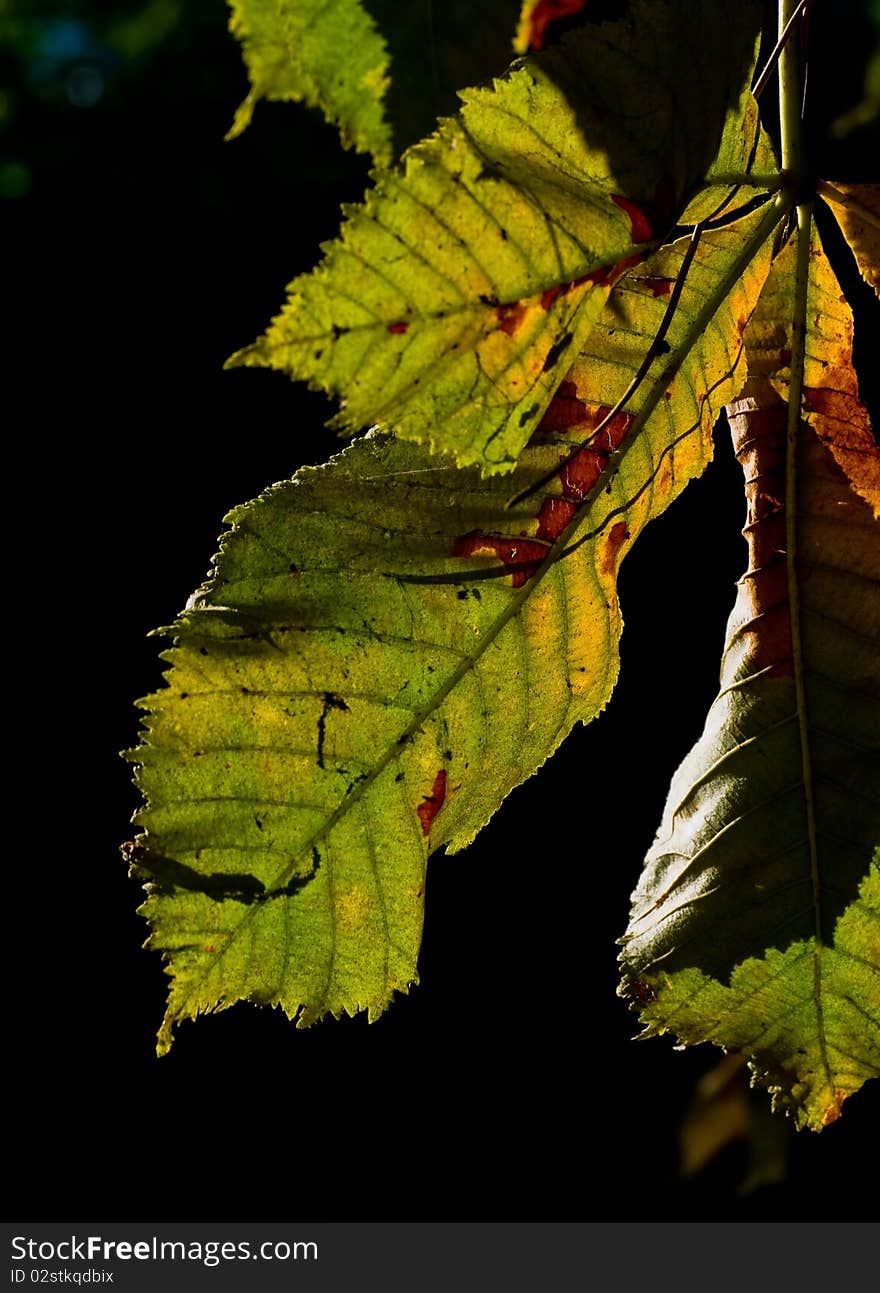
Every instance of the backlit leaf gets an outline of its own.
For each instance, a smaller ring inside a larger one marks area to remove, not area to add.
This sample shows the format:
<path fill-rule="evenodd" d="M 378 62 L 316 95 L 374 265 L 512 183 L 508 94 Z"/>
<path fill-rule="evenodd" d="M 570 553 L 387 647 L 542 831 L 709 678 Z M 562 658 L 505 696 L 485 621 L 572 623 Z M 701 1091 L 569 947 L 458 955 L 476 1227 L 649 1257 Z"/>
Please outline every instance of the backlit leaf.
<path fill-rule="evenodd" d="M 403 170 L 382 174 L 363 207 L 354 210 L 317 270 L 292 282 L 288 304 L 263 337 L 229 362 L 274 367 L 343 398 L 337 424 L 350 431 L 374 425 L 488 471 L 510 471 L 606 302 L 611 286 L 628 268 L 644 259 L 687 207 L 690 220 L 702 218 L 734 192 L 725 172 L 772 171 L 774 161 L 744 86 L 754 58 L 754 10 L 740 5 L 722 25 L 716 4 L 694 7 L 681 0 L 634 0 L 622 22 L 587 25 L 554 49 L 529 57 L 490 88 L 465 92 L 460 116 L 443 122 L 436 135 L 406 153 Z"/>
<path fill-rule="evenodd" d="M 734 444 L 746 474 L 750 559 L 728 627 L 720 689 L 701 737 L 674 777 L 661 825 L 636 893 L 623 953 L 625 993 L 638 1002 L 649 1032 L 673 1031 L 685 1044 L 706 1040 L 748 1056 L 755 1075 L 802 1126 L 818 1129 L 837 1117 L 844 1099 L 880 1070 L 880 871 L 876 847 L 880 834 L 880 530 L 876 517 L 879 452 L 856 397 L 851 364 L 852 318 L 814 233 L 810 256 L 804 408 L 792 469 L 787 471 L 787 407 L 796 252 L 792 242 L 780 254 L 746 335 L 751 379 L 728 412 Z"/>
<path fill-rule="evenodd" d="M 765 209 L 705 236 L 687 276 L 664 352 L 627 409 L 595 435 L 606 410 L 597 402 L 623 394 L 666 310 L 665 284 L 678 275 L 689 241 L 664 249 L 612 293 L 598 343 L 604 352 L 611 329 L 619 336 L 605 357 L 588 350 L 574 367 L 512 477 L 485 477 L 429 455 L 425 448 L 375 434 L 358 441 L 323 468 L 308 469 L 234 513 L 213 574 L 174 627 L 167 688 L 148 699 L 148 735 L 135 757 L 147 805 L 138 818 L 145 834 L 128 848 L 133 868 L 154 885 L 144 909 L 153 927 L 151 944 L 166 953 L 173 982 L 159 1049 L 168 1048 L 173 1022 L 244 999 L 277 1003 L 301 1022 L 365 1008 L 373 1017 L 416 977 L 427 854 L 466 845 L 514 787 L 538 768 L 577 721 L 588 721 L 604 707 L 616 679 L 621 621 L 615 586 L 619 564 L 638 534 L 704 466 L 711 454 L 711 425 L 744 376 L 741 334 L 770 266 L 768 236 L 780 213 Z M 556 469 L 552 482 L 510 506 L 510 499 Z"/>
<path fill-rule="evenodd" d="M 329 119 L 339 124 L 344 144 L 375 154 L 379 161 L 391 160 L 391 131 L 383 110 L 383 100 L 389 84 L 389 58 L 387 46 L 367 8 L 358 0 L 230 0 L 230 29 L 241 41 L 252 88 L 236 113 L 228 138 L 238 136 L 250 123 L 255 105 L 261 98 L 301 100 L 322 108 Z"/>
<path fill-rule="evenodd" d="M 509 62 L 518 9 L 517 0 L 445 0 L 441 6 L 401 5 L 393 0 L 230 0 L 232 32 L 241 40 L 252 89 L 237 111 L 230 138 L 247 128 L 259 99 L 302 101 L 323 111 L 328 119 L 339 126 L 343 144 L 372 154 L 378 164 L 386 165 L 407 146 L 432 130 L 438 115 L 456 110 L 456 89 L 502 72 Z"/>

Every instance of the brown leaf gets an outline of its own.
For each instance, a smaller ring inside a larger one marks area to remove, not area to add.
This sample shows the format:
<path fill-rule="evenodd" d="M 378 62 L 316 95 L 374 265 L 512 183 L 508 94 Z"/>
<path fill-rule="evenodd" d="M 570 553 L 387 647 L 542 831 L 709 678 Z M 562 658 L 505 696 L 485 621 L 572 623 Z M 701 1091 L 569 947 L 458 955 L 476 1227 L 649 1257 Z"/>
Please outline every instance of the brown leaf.
<path fill-rule="evenodd" d="M 854 255 L 862 275 L 880 297 L 880 185 L 837 184 L 823 185 L 821 191 L 831 205 L 844 236 Z"/>

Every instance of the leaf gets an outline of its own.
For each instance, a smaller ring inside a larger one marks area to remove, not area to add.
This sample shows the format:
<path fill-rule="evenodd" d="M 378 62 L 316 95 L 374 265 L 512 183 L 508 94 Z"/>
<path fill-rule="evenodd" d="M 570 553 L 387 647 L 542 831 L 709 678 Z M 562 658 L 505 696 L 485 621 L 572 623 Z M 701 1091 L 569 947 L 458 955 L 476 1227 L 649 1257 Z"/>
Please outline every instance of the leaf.
<path fill-rule="evenodd" d="M 229 138 L 239 135 L 249 124 L 259 99 L 302 101 L 323 111 L 327 119 L 339 126 L 343 144 L 373 155 L 378 165 L 387 165 L 407 146 L 431 130 L 439 113 L 455 111 L 457 87 L 487 79 L 508 65 L 518 9 L 516 0 L 446 0 L 442 6 L 399 5 L 393 0 L 231 0 L 230 30 L 241 40 L 252 88 L 237 112 Z"/>
<path fill-rule="evenodd" d="M 611 286 L 631 264 L 643 260 L 689 202 L 700 220 L 699 190 L 708 184 L 709 210 L 732 192 L 721 171 L 773 170 L 772 153 L 759 127 L 754 103 L 743 86 L 753 55 L 753 9 L 741 6 L 722 23 L 719 6 L 635 0 L 624 22 L 587 26 L 558 47 L 527 59 L 490 89 L 467 91 L 459 118 L 444 121 L 435 136 L 407 152 L 403 172 L 383 173 L 363 207 L 354 210 L 317 270 L 292 282 L 288 304 L 263 337 L 233 357 L 231 364 L 274 367 L 344 398 L 337 424 L 350 431 L 373 425 L 454 456 L 459 465 L 479 463 L 485 472 L 510 471 L 605 304 Z"/>
<path fill-rule="evenodd" d="M 596 354 L 585 352 L 511 478 L 486 478 L 429 456 L 425 449 L 373 433 L 318 470 L 309 468 L 234 513 L 211 579 L 174 626 L 167 688 L 149 698 L 146 742 L 134 755 L 147 805 L 138 818 L 146 833 L 128 848 L 133 868 L 154 885 L 144 909 L 174 979 L 159 1050 L 167 1049 L 175 1021 L 243 999 L 277 1003 L 304 1025 L 321 1016 L 366 1009 L 373 1017 L 416 977 L 427 854 L 438 847 L 464 848 L 512 789 L 544 762 L 576 721 L 588 721 L 604 707 L 617 676 L 620 623 L 615 573 L 636 536 L 706 464 L 716 415 L 742 379 L 741 332 L 769 269 L 768 236 L 781 214 L 774 207 L 703 237 L 668 334 L 670 350 L 637 393 L 638 403 L 593 435 L 605 410 L 592 403 Z M 685 240 L 656 254 L 645 277 L 618 285 L 603 326 L 621 335 L 602 375 L 603 391 L 623 393 L 667 307 L 656 282 L 677 276 L 689 243 Z M 555 469 L 560 472 L 547 489 L 508 507 L 511 497 Z"/>
<path fill-rule="evenodd" d="M 854 255 L 863 278 L 880 297 L 880 185 L 848 185 L 837 183 L 833 186 L 823 184 L 820 189 L 831 205 L 843 233 Z"/>
<path fill-rule="evenodd" d="M 720 689 L 700 739 L 675 775 L 661 824 L 636 893 L 624 946 L 622 992 L 638 1002 L 649 1033 L 672 1031 L 686 1044 L 705 1040 L 746 1053 L 756 1077 L 801 1125 L 817 1129 L 838 1117 L 842 1101 L 880 1070 L 880 810 L 880 667 L 880 529 L 876 521 L 878 451 L 852 389 L 851 316 L 815 234 L 810 245 L 804 407 L 794 465 L 787 472 L 788 374 L 796 252 L 793 242 L 780 254 L 746 334 L 750 379 L 742 395 L 728 410 L 734 444 L 746 475 L 750 563 L 729 622 Z M 809 386 L 825 375 L 832 387 Z"/>
<path fill-rule="evenodd" d="M 344 145 L 375 154 L 378 160 L 388 162 L 392 156 L 391 133 L 382 106 L 389 83 L 389 57 L 386 44 L 362 0 L 253 0 L 230 0 L 230 30 L 241 41 L 252 89 L 238 109 L 227 139 L 240 135 L 250 123 L 255 105 L 261 98 L 301 100 L 323 109 L 327 118 L 340 125 Z"/>

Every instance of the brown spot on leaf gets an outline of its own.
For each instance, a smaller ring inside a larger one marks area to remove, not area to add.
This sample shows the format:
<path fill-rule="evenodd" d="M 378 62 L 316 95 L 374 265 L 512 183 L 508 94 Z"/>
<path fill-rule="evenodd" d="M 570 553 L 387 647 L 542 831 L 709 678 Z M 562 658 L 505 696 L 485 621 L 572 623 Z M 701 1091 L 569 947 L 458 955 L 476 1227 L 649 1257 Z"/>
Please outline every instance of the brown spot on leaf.
<path fill-rule="evenodd" d="M 526 48 L 537 50 L 544 49 L 547 37 L 547 31 L 551 24 L 560 19 L 576 15 L 584 8 L 586 0 L 537 0 L 526 19 L 527 26 L 524 38 Z"/>
<path fill-rule="evenodd" d="M 387 331 L 393 335 L 401 335 L 406 333 L 409 327 L 409 323 L 405 321 L 399 321 L 387 325 Z"/>
<path fill-rule="evenodd" d="M 626 986 L 627 992 L 641 1004 L 645 1005 L 653 1003 L 656 999 L 656 993 L 649 983 L 636 978 L 628 980 Z"/>
<path fill-rule="evenodd" d="M 562 496 L 552 495 L 544 499 L 538 517 L 537 539 L 553 543 L 573 520 L 578 504 L 587 497 L 607 465 L 614 450 L 619 447 L 633 422 L 633 415 L 619 411 L 601 431 L 595 432 L 611 411 L 608 405 L 590 405 L 576 397 L 575 383 L 565 381 L 549 407 L 539 429 L 545 431 L 563 430 L 576 425 L 593 434 L 592 438 L 573 456 L 564 461 L 559 474 Z"/>
<path fill-rule="evenodd" d="M 823 1117 L 823 1127 L 827 1126 L 836 1121 L 840 1117 L 843 1103 L 847 1097 L 847 1092 L 841 1089 L 836 1089 L 834 1095 L 833 1103 L 826 1108 Z"/>
<path fill-rule="evenodd" d="M 526 308 L 520 301 L 506 305 L 499 305 L 496 309 L 496 316 L 498 320 L 500 329 L 508 335 L 512 335 L 520 325 L 526 313 Z"/>
<path fill-rule="evenodd" d="M 557 496 L 548 496 L 543 501 L 538 518 L 538 528 L 535 536 L 551 543 L 555 541 L 566 528 L 571 521 L 577 509 L 577 504 L 571 500 Z"/>
<path fill-rule="evenodd" d="M 588 408 L 585 402 L 577 397 L 577 386 L 571 381 L 565 380 L 560 385 L 557 392 L 546 409 L 538 428 L 541 433 L 550 433 L 567 429 L 584 423 L 588 415 Z"/>
<path fill-rule="evenodd" d="M 671 295 L 675 280 L 666 277 L 658 276 L 647 276 L 637 279 L 638 283 L 650 291 L 655 298 L 665 297 Z"/>
<path fill-rule="evenodd" d="M 626 521 L 619 521 L 613 525 L 603 543 L 600 558 L 601 569 L 606 573 L 611 573 L 616 563 L 618 551 L 622 545 L 630 536 Z"/>
<path fill-rule="evenodd" d="M 586 282 L 602 286 L 611 286 L 630 268 L 639 263 L 645 258 L 641 255 L 635 254 L 608 266 L 601 267 L 589 273 L 571 285 L 576 286 Z"/>
<path fill-rule="evenodd" d="M 578 502 L 585 498 L 606 466 L 612 453 L 622 442 L 633 421 L 633 415 L 620 411 L 611 420 L 608 425 L 580 450 L 563 468 L 560 474 L 563 495 Z M 610 411 L 610 406 L 600 405 L 587 408 L 586 415 L 583 421 L 588 429 L 598 427 Z"/>
<path fill-rule="evenodd" d="M 427 837 L 434 819 L 444 804 L 446 793 L 447 771 L 441 768 L 436 775 L 430 794 L 424 797 L 421 804 L 417 808 L 417 812 L 421 825 L 423 835 Z"/>
<path fill-rule="evenodd" d="M 641 254 L 634 254 L 611 264 L 600 267 L 566 283 L 546 289 L 540 297 L 540 304 L 545 310 L 549 310 L 560 295 L 566 295 L 585 285 L 611 286 L 631 267 L 642 262 L 646 257 Z M 515 307 L 500 307 L 504 309 L 510 309 Z"/>
<path fill-rule="evenodd" d="M 512 587 L 517 588 L 522 586 L 547 556 L 547 546 L 535 540 L 519 537 L 487 535 L 480 531 L 475 531 L 470 534 L 456 538 L 453 547 L 453 556 L 464 557 L 479 555 L 495 555 L 512 573 Z"/>
<path fill-rule="evenodd" d="M 652 222 L 644 208 L 637 203 L 620 195 L 612 194 L 612 201 L 628 216 L 631 226 L 631 239 L 634 244 L 638 244 L 651 241 L 654 235 Z"/>

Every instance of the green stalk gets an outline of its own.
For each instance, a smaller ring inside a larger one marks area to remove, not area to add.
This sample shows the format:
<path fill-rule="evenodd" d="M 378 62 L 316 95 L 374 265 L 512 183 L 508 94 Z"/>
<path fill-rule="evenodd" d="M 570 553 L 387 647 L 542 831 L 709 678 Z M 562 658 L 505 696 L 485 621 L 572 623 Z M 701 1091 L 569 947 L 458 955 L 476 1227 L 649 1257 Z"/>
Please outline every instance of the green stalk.
<path fill-rule="evenodd" d="M 819 1044 L 826 1081 L 833 1093 L 834 1085 L 826 1044 L 822 992 L 822 962 L 823 940 L 820 873 L 806 692 L 799 602 L 798 565 L 798 451 L 804 428 L 801 415 L 806 342 L 806 322 L 813 204 L 812 197 L 797 204 L 797 263 L 792 320 L 792 350 L 786 445 L 786 558 L 796 710 L 800 737 L 802 778 L 804 790 L 816 948 L 813 958 L 813 993 Z M 782 168 L 798 196 L 802 195 L 807 173 L 801 118 L 803 83 L 800 49 L 796 28 L 780 53 L 779 69 L 780 117 Z M 779 0 L 779 25 L 782 32 L 799 5 L 797 0 Z"/>
<path fill-rule="evenodd" d="M 778 66 L 779 77 L 780 128 L 782 167 L 796 185 L 800 185 L 805 176 L 803 141 L 801 125 L 802 92 L 803 82 L 798 29 L 788 30 L 788 37 L 781 49 Z M 786 31 L 795 13 L 801 6 L 798 0 L 779 0 L 779 25 L 780 39 Z"/>

